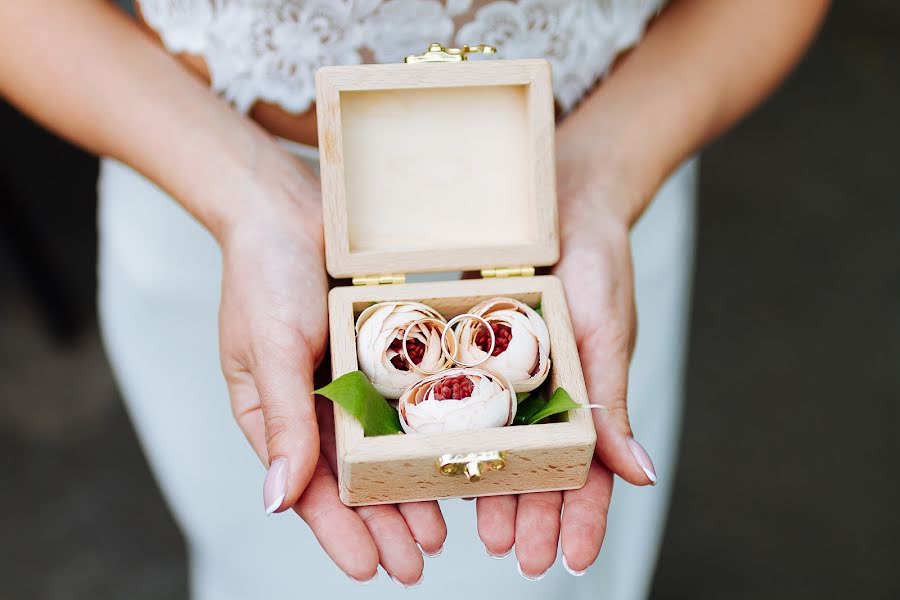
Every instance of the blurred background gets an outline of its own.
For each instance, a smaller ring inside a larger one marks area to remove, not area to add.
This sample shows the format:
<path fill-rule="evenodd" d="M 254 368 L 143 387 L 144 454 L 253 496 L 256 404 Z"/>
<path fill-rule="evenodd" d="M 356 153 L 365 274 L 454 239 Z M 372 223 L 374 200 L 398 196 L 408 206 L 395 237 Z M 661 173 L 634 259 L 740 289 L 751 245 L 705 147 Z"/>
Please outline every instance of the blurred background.
<path fill-rule="evenodd" d="M 836 3 L 813 50 L 783 88 L 755 113 L 705 151 L 702 158 L 698 252 L 682 452 L 676 478 L 674 498 L 652 596 L 654 600 L 742 598 L 900 598 L 900 486 L 892 460 L 900 454 L 900 229 L 900 6 L 889 0 Z M 184 545 L 153 481 L 119 399 L 98 339 L 95 315 L 95 160 L 60 142 L 0 102 L 0 597 L 17 599 L 186 598 Z"/>

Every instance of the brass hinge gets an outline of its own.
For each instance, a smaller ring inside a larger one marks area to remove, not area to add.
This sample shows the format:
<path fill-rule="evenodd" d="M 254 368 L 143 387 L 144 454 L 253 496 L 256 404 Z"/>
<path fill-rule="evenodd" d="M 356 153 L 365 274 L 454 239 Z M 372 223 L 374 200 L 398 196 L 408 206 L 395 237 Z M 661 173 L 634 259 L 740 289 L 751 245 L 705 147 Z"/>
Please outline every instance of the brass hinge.
<path fill-rule="evenodd" d="M 478 53 L 489 54 L 497 52 L 495 48 L 491 46 L 482 44 L 475 46 L 471 46 L 465 45 L 460 48 L 445 47 L 438 43 L 431 43 L 425 53 L 417 55 L 410 55 L 405 57 L 404 62 L 409 63 L 442 62 L 459 62 L 467 60 L 467 54 Z"/>
<path fill-rule="evenodd" d="M 497 278 L 520 277 L 530 277 L 535 275 L 535 268 L 532 266 L 521 266 L 519 267 L 507 267 L 487 268 L 481 269 L 481 276 L 484 278 Z"/>
<path fill-rule="evenodd" d="M 405 283 L 406 279 L 405 274 L 382 274 L 378 275 L 374 275 L 356 276 L 352 278 L 352 284 L 355 286 L 380 285 L 391 284 L 400 284 Z"/>

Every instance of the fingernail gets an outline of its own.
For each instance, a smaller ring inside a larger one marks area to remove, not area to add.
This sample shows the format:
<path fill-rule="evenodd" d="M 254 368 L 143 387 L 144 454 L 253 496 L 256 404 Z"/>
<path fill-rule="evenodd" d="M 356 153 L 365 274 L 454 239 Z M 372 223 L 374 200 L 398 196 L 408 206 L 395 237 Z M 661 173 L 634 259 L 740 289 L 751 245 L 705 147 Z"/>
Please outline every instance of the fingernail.
<path fill-rule="evenodd" d="M 264 503 L 267 516 L 270 515 L 280 507 L 284 500 L 287 492 L 288 468 L 288 463 L 287 459 L 282 457 L 275 460 L 270 466 L 264 482 Z"/>
<path fill-rule="evenodd" d="M 544 578 L 546 572 L 540 574 L 535 576 L 530 575 L 525 573 L 522 569 L 521 565 L 517 560 L 517 569 L 520 575 L 527 580 L 532 581 L 538 581 Z"/>
<path fill-rule="evenodd" d="M 496 560 L 500 560 L 504 559 L 509 556 L 513 548 L 511 548 L 502 554 L 493 554 L 485 545 L 485 550 L 489 557 Z"/>
<path fill-rule="evenodd" d="M 436 557 L 442 554 L 444 548 L 441 546 L 438 550 L 433 553 L 430 553 L 424 550 L 421 545 L 417 543 L 417 545 L 424 556 L 431 558 Z"/>
<path fill-rule="evenodd" d="M 412 588 L 417 586 L 421 584 L 424 578 L 424 571 L 420 576 L 420 577 L 417 581 L 411 584 L 406 584 L 397 579 L 392 576 L 391 579 L 400 586 L 404 588 Z"/>
<path fill-rule="evenodd" d="M 569 574 L 576 577 L 580 577 L 586 574 L 587 569 L 580 571 L 576 571 L 571 568 L 568 563 L 565 555 L 563 554 L 562 558 L 562 562 L 565 569 Z"/>
<path fill-rule="evenodd" d="M 366 580 L 360 580 L 348 575 L 351 580 L 361 585 L 366 585 L 370 584 L 375 581 L 378 577 L 378 573 L 377 568 L 375 572 L 370 579 Z"/>
<path fill-rule="evenodd" d="M 637 441 L 632 438 L 628 438 L 627 442 L 630 450 L 635 460 L 644 472 L 650 481 L 651 485 L 656 485 L 657 481 L 657 476 L 651 459 L 646 451 Z"/>

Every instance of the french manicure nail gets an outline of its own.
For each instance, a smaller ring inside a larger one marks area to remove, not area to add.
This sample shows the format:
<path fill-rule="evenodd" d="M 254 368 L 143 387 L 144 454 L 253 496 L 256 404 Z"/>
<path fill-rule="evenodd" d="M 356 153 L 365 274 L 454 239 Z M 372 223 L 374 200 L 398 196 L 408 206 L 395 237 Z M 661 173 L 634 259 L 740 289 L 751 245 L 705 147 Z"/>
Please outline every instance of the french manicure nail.
<path fill-rule="evenodd" d="M 630 450 L 635 460 L 644 472 L 650 481 L 651 485 L 656 485 L 657 481 L 657 476 L 651 459 L 646 451 L 637 441 L 632 438 L 628 438 L 627 442 Z"/>
<path fill-rule="evenodd" d="M 288 462 L 286 458 L 281 457 L 272 462 L 270 466 L 265 479 L 263 492 L 266 515 L 270 515 L 280 507 L 286 497 L 288 477 Z"/>
<path fill-rule="evenodd" d="M 525 573 L 522 569 L 521 565 L 517 560 L 517 569 L 520 575 L 527 580 L 532 581 L 539 581 L 545 577 L 546 572 L 540 574 L 535 576 L 530 575 Z"/>
<path fill-rule="evenodd" d="M 576 571 L 571 568 L 568 563 L 564 553 L 562 557 L 562 562 L 565 570 L 571 575 L 576 577 L 580 577 L 586 574 L 587 569 L 580 571 Z"/>
<path fill-rule="evenodd" d="M 417 581 L 411 584 L 406 584 L 395 578 L 391 575 L 391 579 L 400 586 L 404 588 L 412 588 L 417 586 L 421 584 L 424 578 L 424 571 L 420 576 L 420 577 Z"/>
<path fill-rule="evenodd" d="M 502 554 L 494 554 L 485 546 L 485 550 L 489 557 L 496 560 L 501 560 L 507 558 L 510 554 L 513 548 L 511 548 Z"/>
<path fill-rule="evenodd" d="M 443 550 L 443 545 L 439 548 L 434 553 L 430 553 L 423 549 L 421 545 L 417 543 L 417 545 L 421 552 L 425 557 L 432 558 L 436 557 L 442 554 Z"/>

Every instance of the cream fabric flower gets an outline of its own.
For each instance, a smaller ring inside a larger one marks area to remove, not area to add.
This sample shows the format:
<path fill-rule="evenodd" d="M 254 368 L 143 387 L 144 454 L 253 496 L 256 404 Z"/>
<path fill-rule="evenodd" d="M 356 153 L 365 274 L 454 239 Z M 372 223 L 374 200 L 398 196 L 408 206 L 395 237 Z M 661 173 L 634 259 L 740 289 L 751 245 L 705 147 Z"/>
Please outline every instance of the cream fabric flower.
<path fill-rule="evenodd" d="M 444 317 L 435 310 L 423 304 L 414 302 L 386 302 L 376 304 L 364 310 L 359 316 L 356 323 L 358 360 L 360 368 L 379 392 L 388 399 L 398 399 L 409 386 L 426 376 L 422 371 L 435 372 L 447 364 L 441 346 L 441 329 L 439 324 L 432 321 L 423 322 L 410 331 L 407 340 L 407 351 L 414 364 L 410 365 L 402 351 L 402 340 L 405 332 L 415 321 L 425 318 L 445 322 Z"/>
<path fill-rule="evenodd" d="M 502 297 L 483 301 L 468 311 L 488 321 L 495 335 L 495 345 L 491 356 L 477 366 L 505 377 L 511 382 L 516 392 L 530 392 L 539 386 L 546 379 L 550 366 L 550 341 L 548 329 L 542 317 L 533 309 L 520 301 Z M 473 318 L 461 322 L 457 330 L 459 345 L 458 357 L 463 363 L 474 364 L 484 359 L 490 348 L 490 335 L 483 324 Z"/>
<path fill-rule="evenodd" d="M 503 377 L 480 369 L 470 368 L 448 370 L 425 378 L 411 386 L 400 398 L 398 408 L 401 425 L 406 433 L 439 433 L 508 426 L 512 424 L 517 409 L 517 398 L 510 385 Z"/>

